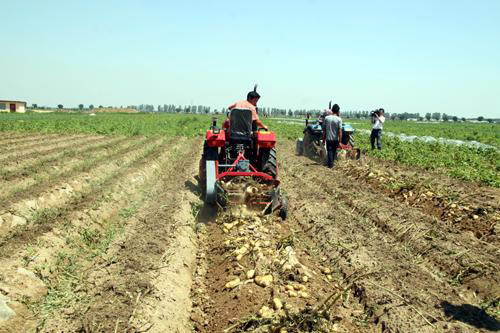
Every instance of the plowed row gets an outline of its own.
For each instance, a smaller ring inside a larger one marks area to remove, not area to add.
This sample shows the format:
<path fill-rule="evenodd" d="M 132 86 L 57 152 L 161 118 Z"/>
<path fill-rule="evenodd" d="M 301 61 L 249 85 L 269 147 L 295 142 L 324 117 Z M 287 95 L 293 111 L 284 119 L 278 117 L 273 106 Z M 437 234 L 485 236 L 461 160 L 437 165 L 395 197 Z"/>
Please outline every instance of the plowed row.
<path fill-rule="evenodd" d="M 220 216 L 200 231 L 196 278 L 192 293 L 195 306 L 191 314 L 195 329 L 202 332 L 305 332 L 309 331 L 328 332 L 462 332 L 495 331 L 500 329 L 498 297 L 500 293 L 499 254 L 497 231 L 500 217 L 500 194 L 498 190 L 457 182 L 437 173 L 431 174 L 374 160 L 340 161 L 332 171 L 307 158 L 294 155 L 294 142 L 284 142 L 278 147 L 282 185 L 290 201 L 290 217 L 285 223 L 274 217 L 264 221 L 250 217 Z M 286 255 L 292 250 L 300 265 L 291 270 L 286 265 Z M 270 276 L 271 284 L 262 286 L 258 280 Z M 290 291 L 292 286 L 297 291 L 306 291 L 305 297 Z"/>
<path fill-rule="evenodd" d="M 0 210 L 0 265 L 5 268 L 0 272 L 0 332 L 51 332 L 74 331 L 104 332 L 129 330 L 139 321 L 136 304 L 130 300 L 141 294 L 140 300 L 154 289 L 152 282 L 165 257 L 164 252 L 192 214 L 189 202 L 178 204 L 191 194 L 190 200 L 199 200 L 188 190 L 183 190 L 185 180 L 196 166 L 191 157 L 199 155 L 200 145 L 188 139 L 160 138 L 132 138 L 81 136 L 52 137 L 43 145 L 23 145 L 31 138 L 23 136 L 19 149 L 15 149 L 15 139 L 9 141 L 9 161 L 15 161 L 2 166 L 3 173 Z"/>
<path fill-rule="evenodd" d="M 332 171 L 309 159 L 295 155 L 293 141 L 280 142 L 278 149 L 282 187 L 290 202 L 289 218 L 283 223 L 277 216 L 259 216 L 243 209 L 221 212 L 203 206 L 196 176 L 202 140 L 185 138 L 28 135 L 8 133 L 0 142 L 0 332 L 432 332 L 487 332 L 500 330 L 498 296 L 500 292 L 498 225 L 500 217 L 500 194 L 498 190 L 452 180 L 437 173 L 429 173 L 376 160 L 340 161 Z"/>

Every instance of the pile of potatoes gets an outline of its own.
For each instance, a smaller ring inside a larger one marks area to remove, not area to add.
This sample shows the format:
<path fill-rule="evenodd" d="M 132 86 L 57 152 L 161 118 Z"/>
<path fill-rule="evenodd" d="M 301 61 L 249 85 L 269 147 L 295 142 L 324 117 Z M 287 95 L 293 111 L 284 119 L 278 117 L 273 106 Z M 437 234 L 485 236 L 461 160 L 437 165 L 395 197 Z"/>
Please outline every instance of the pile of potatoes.
<path fill-rule="evenodd" d="M 235 207 L 224 215 L 218 218 L 218 222 L 225 236 L 223 245 L 228 258 L 232 263 L 232 269 L 224 288 L 229 291 L 238 289 L 243 290 L 248 285 L 256 285 L 264 289 L 269 287 L 272 295 L 269 305 L 264 303 L 256 315 L 261 318 L 269 319 L 273 318 L 278 319 L 293 310 L 295 300 L 305 300 L 310 298 L 308 285 L 315 274 L 299 262 L 295 252 L 291 246 L 280 247 L 279 241 L 282 236 L 280 232 L 281 226 L 274 216 L 263 216 L 248 210 L 243 206 Z"/>

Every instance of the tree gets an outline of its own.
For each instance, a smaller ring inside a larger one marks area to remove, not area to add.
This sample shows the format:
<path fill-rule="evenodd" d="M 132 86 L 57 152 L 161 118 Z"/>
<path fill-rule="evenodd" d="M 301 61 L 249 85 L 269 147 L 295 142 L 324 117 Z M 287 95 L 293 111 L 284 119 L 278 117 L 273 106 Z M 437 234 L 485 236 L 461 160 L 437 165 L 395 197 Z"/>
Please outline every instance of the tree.
<path fill-rule="evenodd" d="M 467 118 L 463 117 L 460 119 L 464 122 L 467 120 L 465 119 Z"/>
<path fill-rule="evenodd" d="M 439 121 L 441 118 L 441 114 L 438 112 L 434 112 L 436 113 L 432 113 L 432 119 L 437 120 L 435 121 Z"/>
<path fill-rule="evenodd" d="M 452 119 L 455 123 L 456 122 L 458 121 L 458 117 L 457 116 L 453 116 Z"/>
<path fill-rule="evenodd" d="M 88 108 L 91 110 L 94 109 L 94 105 L 92 104 L 90 104 Z"/>
<path fill-rule="evenodd" d="M 63 109 L 63 105 L 62 104 L 58 104 L 58 106 L 56 106 L 60 109 Z"/>
<path fill-rule="evenodd" d="M 489 123 L 493 123 L 494 122 L 493 119 L 487 119 L 488 124 Z"/>
<path fill-rule="evenodd" d="M 443 113 L 442 119 L 445 123 L 446 122 L 449 120 L 449 116 L 445 113 Z"/>
<path fill-rule="evenodd" d="M 35 109 L 38 107 L 37 104 L 32 104 L 32 108 Z"/>
<path fill-rule="evenodd" d="M 426 113 L 425 115 L 425 119 L 428 121 L 432 120 L 431 119 L 431 113 Z"/>
<path fill-rule="evenodd" d="M 103 105 L 99 105 L 99 108 L 103 108 Z"/>
<path fill-rule="evenodd" d="M 79 104 L 79 106 L 78 106 L 81 111 L 84 107 L 84 105 L 83 104 Z"/>
<path fill-rule="evenodd" d="M 482 121 L 485 119 L 483 118 L 485 117 L 481 116 L 477 118 L 478 121 Z"/>

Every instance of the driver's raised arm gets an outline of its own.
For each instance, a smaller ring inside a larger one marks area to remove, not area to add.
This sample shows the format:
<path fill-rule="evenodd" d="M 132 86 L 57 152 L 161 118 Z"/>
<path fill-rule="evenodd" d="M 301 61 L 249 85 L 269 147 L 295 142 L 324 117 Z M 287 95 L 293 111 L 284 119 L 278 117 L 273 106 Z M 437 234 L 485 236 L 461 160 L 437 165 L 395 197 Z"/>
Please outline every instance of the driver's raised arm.
<path fill-rule="evenodd" d="M 262 123 L 263 122 L 259 119 L 255 120 L 255 122 L 257 126 L 257 128 L 263 128 L 267 130 L 268 130 L 268 127 Z"/>

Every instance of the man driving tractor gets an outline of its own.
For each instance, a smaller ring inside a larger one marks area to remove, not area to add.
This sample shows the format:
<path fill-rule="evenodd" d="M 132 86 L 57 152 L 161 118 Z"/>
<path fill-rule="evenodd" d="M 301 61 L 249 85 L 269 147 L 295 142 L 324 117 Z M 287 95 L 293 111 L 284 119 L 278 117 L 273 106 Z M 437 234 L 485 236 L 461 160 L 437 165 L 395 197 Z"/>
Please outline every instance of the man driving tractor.
<path fill-rule="evenodd" d="M 257 110 L 257 104 L 260 97 L 256 90 L 256 85 L 254 89 L 247 94 L 247 99 L 236 102 L 228 107 L 229 110 L 238 109 L 248 109 L 252 111 L 252 120 L 258 128 L 263 128 L 268 130 L 268 127 L 263 124 L 258 115 Z"/>

